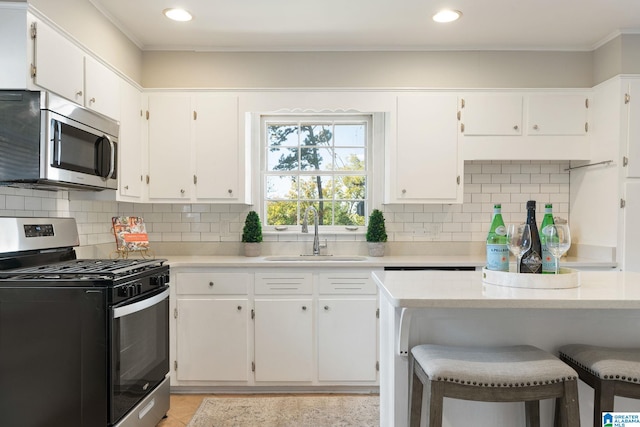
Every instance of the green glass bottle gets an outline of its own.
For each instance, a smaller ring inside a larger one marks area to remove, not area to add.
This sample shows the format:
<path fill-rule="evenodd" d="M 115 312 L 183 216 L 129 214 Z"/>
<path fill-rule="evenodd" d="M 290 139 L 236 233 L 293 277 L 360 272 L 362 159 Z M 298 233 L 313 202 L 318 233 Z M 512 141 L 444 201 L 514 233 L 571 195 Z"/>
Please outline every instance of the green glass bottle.
<path fill-rule="evenodd" d="M 540 238 L 542 249 L 542 274 L 555 274 L 555 259 L 547 248 L 546 243 L 547 239 L 550 234 L 550 226 L 554 225 L 552 210 L 552 203 L 545 204 L 545 211 L 540 230 Z"/>
<path fill-rule="evenodd" d="M 486 243 L 487 261 L 486 268 L 490 270 L 503 271 L 509 271 L 509 252 L 506 235 L 506 228 L 503 221 L 501 213 L 501 204 L 495 204 L 494 207 L 493 218 L 487 238 Z"/>

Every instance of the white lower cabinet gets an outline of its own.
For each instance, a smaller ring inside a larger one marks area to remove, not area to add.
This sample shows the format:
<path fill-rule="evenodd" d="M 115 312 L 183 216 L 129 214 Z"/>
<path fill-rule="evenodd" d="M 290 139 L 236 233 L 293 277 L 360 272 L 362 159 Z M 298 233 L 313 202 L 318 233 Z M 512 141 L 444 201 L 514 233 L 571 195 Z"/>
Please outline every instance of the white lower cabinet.
<path fill-rule="evenodd" d="M 176 371 L 178 380 L 195 381 L 248 381 L 248 349 L 247 345 L 248 319 L 248 298 L 240 299 L 192 299 L 182 298 L 177 301 L 178 316 L 177 357 L 178 363 Z"/>
<path fill-rule="evenodd" d="M 306 298 L 285 299 L 281 298 L 255 298 L 255 382 L 295 382 L 304 381 L 309 382 L 313 379 L 312 375 L 313 361 L 313 302 L 310 295 Z"/>
<path fill-rule="evenodd" d="M 250 391 L 255 388 L 282 387 L 320 387 L 359 386 L 374 387 L 378 386 L 378 309 L 377 288 L 370 278 L 371 270 L 342 268 L 334 272 L 327 268 L 260 269 L 222 268 L 175 268 L 173 287 L 175 304 L 171 352 L 175 358 L 171 379 L 173 387 L 233 387 Z"/>
<path fill-rule="evenodd" d="M 332 273 L 320 273 L 319 278 L 318 323 L 318 380 L 322 382 L 365 381 L 376 382 L 378 362 L 378 312 L 377 289 L 370 277 L 370 272 L 338 272 Z"/>
<path fill-rule="evenodd" d="M 331 382 L 354 381 L 375 381 L 377 377 L 377 320 L 376 316 L 377 306 L 377 299 L 319 298 L 318 328 L 318 380 Z"/>
<path fill-rule="evenodd" d="M 285 272 L 281 273 L 255 273 L 255 313 L 254 320 L 255 334 L 254 338 L 255 348 L 255 381 L 287 382 L 312 381 L 313 365 L 313 274 L 306 272 Z"/>
<path fill-rule="evenodd" d="M 206 273 L 176 273 L 176 308 L 174 316 L 176 323 L 176 359 L 173 367 L 177 381 L 192 382 L 223 382 L 227 381 L 246 382 L 249 378 L 250 367 L 249 346 L 250 304 L 248 294 L 251 276 L 246 273 Z"/>

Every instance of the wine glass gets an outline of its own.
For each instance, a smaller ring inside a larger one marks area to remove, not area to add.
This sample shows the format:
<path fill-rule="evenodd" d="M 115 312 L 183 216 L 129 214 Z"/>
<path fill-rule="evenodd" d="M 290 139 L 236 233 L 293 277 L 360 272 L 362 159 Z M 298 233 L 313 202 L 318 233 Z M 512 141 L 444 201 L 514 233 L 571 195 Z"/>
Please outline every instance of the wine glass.
<path fill-rule="evenodd" d="M 559 274 L 559 258 L 566 252 L 567 252 L 571 245 L 571 237 L 569 228 L 567 224 L 556 224 L 549 226 L 546 242 L 547 248 L 555 259 L 555 273 Z"/>
<path fill-rule="evenodd" d="M 530 226 L 527 224 L 509 224 L 507 231 L 507 240 L 510 251 L 517 257 L 516 271 L 519 273 L 521 272 L 520 264 L 522 256 L 531 248 L 531 239 Z"/>

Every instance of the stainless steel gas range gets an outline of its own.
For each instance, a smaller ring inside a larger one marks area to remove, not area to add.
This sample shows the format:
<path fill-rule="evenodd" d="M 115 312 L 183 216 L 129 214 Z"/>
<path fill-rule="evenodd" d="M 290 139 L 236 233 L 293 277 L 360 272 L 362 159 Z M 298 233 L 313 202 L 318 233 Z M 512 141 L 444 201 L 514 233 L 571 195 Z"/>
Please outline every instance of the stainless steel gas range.
<path fill-rule="evenodd" d="M 169 409 L 169 333 L 169 269 L 164 260 L 126 259 L 77 260 L 73 247 L 79 245 L 75 220 L 71 218 L 0 218 L 0 411 L 3 427 L 151 427 L 156 425 Z"/>

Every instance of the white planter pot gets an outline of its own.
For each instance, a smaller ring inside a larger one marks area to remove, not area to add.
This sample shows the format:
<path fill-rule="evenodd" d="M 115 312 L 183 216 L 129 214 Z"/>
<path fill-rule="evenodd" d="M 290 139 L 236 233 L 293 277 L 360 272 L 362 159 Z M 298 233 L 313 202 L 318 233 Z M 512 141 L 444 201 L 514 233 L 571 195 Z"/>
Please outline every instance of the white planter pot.
<path fill-rule="evenodd" d="M 368 248 L 369 256 L 376 257 L 380 257 L 384 256 L 385 246 L 385 242 L 368 242 Z"/>
<path fill-rule="evenodd" d="M 260 243 L 252 242 L 245 242 L 244 244 L 244 248 L 245 256 L 250 257 L 255 257 L 260 256 L 261 250 L 261 245 Z"/>

